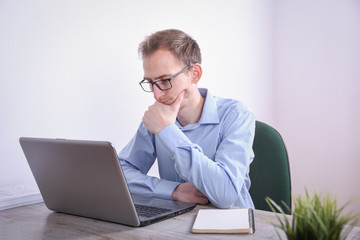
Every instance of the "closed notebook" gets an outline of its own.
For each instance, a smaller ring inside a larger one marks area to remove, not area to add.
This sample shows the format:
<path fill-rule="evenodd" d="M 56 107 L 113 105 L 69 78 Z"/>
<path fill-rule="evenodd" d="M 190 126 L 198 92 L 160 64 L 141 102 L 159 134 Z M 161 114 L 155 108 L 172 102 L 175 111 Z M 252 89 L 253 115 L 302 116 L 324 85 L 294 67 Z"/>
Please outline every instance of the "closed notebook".
<path fill-rule="evenodd" d="M 255 232 L 255 227 L 253 209 L 242 209 L 200 209 L 195 220 L 192 230 L 193 233 L 240 233 L 251 234 Z"/>

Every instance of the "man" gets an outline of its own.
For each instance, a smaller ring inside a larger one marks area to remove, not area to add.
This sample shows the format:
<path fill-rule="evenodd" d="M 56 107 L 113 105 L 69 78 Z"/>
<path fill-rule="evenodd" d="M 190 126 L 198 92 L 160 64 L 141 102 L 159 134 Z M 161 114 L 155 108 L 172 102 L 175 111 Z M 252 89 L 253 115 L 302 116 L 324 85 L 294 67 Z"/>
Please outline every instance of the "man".
<path fill-rule="evenodd" d="M 197 85 L 202 76 L 201 57 L 199 46 L 191 37 L 182 31 L 172 29 L 157 32 L 149 36 L 140 44 L 139 49 L 143 61 L 144 77 L 140 84 L 144 91 L 153 93 L 155 101 L 144 114 L 142 121 L 135 136 L 119 154 L 119 158 L 132 193 L 174 200 L 204 204 L 210 202 L 221 209 L 236 206 L 254 208 L 253 203 L 248 191 L 250 187 L 249 166 L 254 156 L 252 149 L 255 127 L 255 117 L 242 103 L 234 100 L 218 98 L 213 96 L 205 89 L 199 89 Z M 158 163 L 160 179 L 146 175 L 156 159 Z M 224 84 L 227 79 L 222 79 L 220 84 Z"/>

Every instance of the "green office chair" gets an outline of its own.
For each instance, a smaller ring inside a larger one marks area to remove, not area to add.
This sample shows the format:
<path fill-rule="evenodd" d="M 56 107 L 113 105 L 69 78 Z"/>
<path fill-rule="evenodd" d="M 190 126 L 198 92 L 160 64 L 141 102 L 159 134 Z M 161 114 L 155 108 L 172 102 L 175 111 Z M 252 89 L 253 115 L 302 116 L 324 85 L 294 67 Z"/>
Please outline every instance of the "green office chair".
<path fill-rule="evenodd" d="M 265 200 L 266 197 L 269 197 L 282 207 L 286 214 L 292 214 L 283 206 L 282 201 L 286 203 L 291 208 L 291 184 L 289 164 L 287 151 L 283 140 L 280 134 L 272 127 L 260 121 L 256 121 L 255 138 L 254 137 L 253 149 L 256 156 L 250 166 L 250 172 L 251 186 L 249 191 L 256 209 L 272 211 Z"/>

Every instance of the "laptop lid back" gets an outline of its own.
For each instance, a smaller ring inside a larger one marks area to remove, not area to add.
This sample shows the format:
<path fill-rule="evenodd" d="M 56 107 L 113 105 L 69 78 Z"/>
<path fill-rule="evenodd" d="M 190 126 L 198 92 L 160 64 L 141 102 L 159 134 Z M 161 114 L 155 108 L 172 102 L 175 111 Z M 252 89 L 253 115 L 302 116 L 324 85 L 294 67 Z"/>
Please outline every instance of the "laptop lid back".
<path fill-rule="evenodd" d="M 27 138 L 20 138 L 20 143 L 43 198 L 46 205 L 50 210 L 109 221 L 134 226 L 139 226 L 140 224 L 124 175 L 119 164 L 116 152 L 111 143 L 102 141 L 92 141 L 53 139 Z"/>

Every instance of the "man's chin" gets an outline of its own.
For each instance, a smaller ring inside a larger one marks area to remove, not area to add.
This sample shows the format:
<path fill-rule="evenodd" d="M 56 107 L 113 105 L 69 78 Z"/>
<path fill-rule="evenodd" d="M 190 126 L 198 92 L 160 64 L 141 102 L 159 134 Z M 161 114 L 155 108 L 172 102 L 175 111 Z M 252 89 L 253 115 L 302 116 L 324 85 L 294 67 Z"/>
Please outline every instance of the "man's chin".
<path fill-rule="evenodd" d="M 176 100 L 171 99 L 167 99 L 169 100 L 161 101 L 162 104 L 169 105 L 173 104 L 175 101 Z"/>

